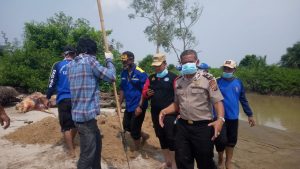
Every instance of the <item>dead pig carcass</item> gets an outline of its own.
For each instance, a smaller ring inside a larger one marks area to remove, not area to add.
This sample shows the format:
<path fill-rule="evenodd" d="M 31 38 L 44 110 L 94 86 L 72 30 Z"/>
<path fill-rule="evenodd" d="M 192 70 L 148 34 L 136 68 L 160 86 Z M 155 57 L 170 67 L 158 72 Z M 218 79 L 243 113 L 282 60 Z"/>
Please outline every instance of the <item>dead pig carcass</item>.
<path fill-rule="evenodd" d="M 48 108 L 48 102 L 49 102 L 46 96 L 39 92 L 36 92 L 24 98 L 21 102 L 16 105 L 16 110 L 18 110 L 20 112 L 24 113 L 32 110 L 36 110 L 45 112 L 49 113 Z"/>

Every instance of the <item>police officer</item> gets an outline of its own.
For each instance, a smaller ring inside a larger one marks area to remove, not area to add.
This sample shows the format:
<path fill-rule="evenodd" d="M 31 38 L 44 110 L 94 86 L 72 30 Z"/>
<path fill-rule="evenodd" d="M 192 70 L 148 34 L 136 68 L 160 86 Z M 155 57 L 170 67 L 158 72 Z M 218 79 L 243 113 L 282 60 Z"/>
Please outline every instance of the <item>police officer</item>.
<path fill-rule="evenodd" d="M 166 115 L 175 112 L 179 110 L 180 116 L 177 122 L 177 131 L 175 141 L 176 148 L 175 152 L 175 156 L 177 167 L 181 169 L 194 169 L 194 160 L 196 160 L 198 168 L 205 169 L 215 169 L 216 166 L 213 160 L 213 141 L 220 133 L 224 121 L 224 109 L 222 101 L 223 97 L 216 84 L 215 80 L 212 76 L 197 69 L 199 62 L 196 52 L 193 50 L 185 50 L 180 56 L 182 66 L 182 70 L 181 72 L 183 76 L 179 77 L 175 82 L 175 95 L 174 102 L 169 106 L 161 111 L 159 117 L 161 126 L 164 126 L 163 120 Z M 212 108 L 212 104 L 217 112 L 218 120 L 212 122 Z"/>
<path fill-rule="evenodd" d="M 151 100 L 151 114 L 154 130 L 156 135 L 159 140 L 162 151 L 165 161 L 160 168 L 170 167 L 168 168 L 176 169 L 175 156 L 175 136 L 174 127 L 175 127 L 174 123 L 176 119 L 177 113 L 170 114 L 166 116 L 164 120 L 165 125 L 163 129 L 159 124 L 159 114 L 162 109 L 165 108 L 174 102 L 174 82 L 177 76 L 173 73 L 168 71 L 167 66 L 166 57 L 164 53 L 158 53 L 153 56 L 153 60 L 152 65 L 155 69 L 155 73 L 149 76 L 144 86 L 143 93 L 143 97 L 140 103 L 142 106 L 143 98 Z"/>
<path fill-rule="evenodd" d="M 123 120 L 123 124 L 124 130 L 130 132 L 132 138 L 133 138 L 135 146 L 135 150 L 136 150 L 132 156 L 133 157 L 137 156 L 137 152 L 140 148 L 141 143 L 150 137 L 145 133 L 141 132 L 142 124 L 144 120 L 145 114 L 148 104 L 147 100 L 141 105 L 139 106 L 140 99 L 142 94 L 143 87 L 148 77 L 146 73 L 139 67 L 134 64 L 134 55 L 131 51 L 126 51 L 122 53 L 121 58 L 123 66 L 123 71 L 121 72 L 120 95 L 120 105 L 125 98 L 126 111 L 125 109 Z M 138 107 L 142 109 L 142 113 L 137 114 L 135 111 Z"/>

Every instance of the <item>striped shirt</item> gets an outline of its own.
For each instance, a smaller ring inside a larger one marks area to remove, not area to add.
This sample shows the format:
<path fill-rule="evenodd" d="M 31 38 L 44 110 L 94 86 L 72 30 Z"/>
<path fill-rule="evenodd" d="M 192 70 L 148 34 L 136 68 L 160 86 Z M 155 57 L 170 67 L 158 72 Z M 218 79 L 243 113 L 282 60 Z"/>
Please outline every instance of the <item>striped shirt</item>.
<path fill-rule="evenodd" d="M 68 77 L 70 85 L 72 105 L 72 117 L 73 121 L 78 122 L 85 122 L 95 118 L 96 116 L 100 114 L 100 95 L 99 86 L 100 80 L 104 80 L 110 82 L 115 81 L 116 75 L 116 71 L 111 59 L 107 59 L 106 62 L 107 67 L 102 66 L 96 59 L 96 57 L 88 54 L 84 54 L 76 57 L 73 61 L 68 64 L 67 69 L 68 73 Z"/>

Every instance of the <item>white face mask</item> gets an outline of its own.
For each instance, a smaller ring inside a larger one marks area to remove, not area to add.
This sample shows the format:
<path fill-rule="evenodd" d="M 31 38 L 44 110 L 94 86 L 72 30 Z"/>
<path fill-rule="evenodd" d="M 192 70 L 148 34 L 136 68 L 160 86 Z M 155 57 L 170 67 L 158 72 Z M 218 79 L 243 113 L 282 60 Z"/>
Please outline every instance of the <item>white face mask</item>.
<path fill-rule="evenodd" d="M 196 73 L 197 69 L 196 62 L 192 62 L 194 63 L 186 63 L 182 65 L 182 70 L 181 71 L 183 75 L 188 75 Z"/>
<path fill-rule="evenodd" d="M 156 77 L 161 78 L 165 77 L 168 73 L 168 71 L 169 70 L 165 69 L 163 71 L 156 74 Z"/>

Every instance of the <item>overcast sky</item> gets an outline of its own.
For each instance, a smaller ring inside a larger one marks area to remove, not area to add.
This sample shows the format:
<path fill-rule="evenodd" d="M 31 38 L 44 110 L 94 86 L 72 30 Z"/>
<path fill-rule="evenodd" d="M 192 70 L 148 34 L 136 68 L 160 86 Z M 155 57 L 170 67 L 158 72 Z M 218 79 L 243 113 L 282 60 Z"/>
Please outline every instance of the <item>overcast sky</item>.
<path fill-rule="evenodd" d="M 255 54 L 261 56 L 267 55 L 267 64 L 277 63 L 280 59 L 282 55 L 286 53 L 286 48 L 291 46 L 300 40 L 300 0 L 202 0 L 198 2 L 204 7 L 202 15 L 193 30 L 199 43 L 195 50 L 200 51 L 199 58 L 201 62 L 205 62 L 214 67 L 219 67 L 227 59 L 233 59 L 239 62 L 246 54 Z M 61 10 L 67 15 L 75 19 L 80 18 L 84 18 L 90 21 L 91 25 L 100 30 L 100 26 L 96 0 L 0 0 L 0 31 L 4 31 L 11 42 L 15 38 L 22 40 L 25 22 L 35 21 L 40 22 L 45 20 Z M 113 32 L 111 37 L 122 43 L 124 47 L 121 51 L 129 50 L 135 53 L 137 60 L 140 60 L 148 54 L 153 54 L 156 46 L 148 41 L 143 31 L 148 22 L 140 18 L 133 20 L 128 20 L 128 14 L 133 12 L 128 6 L 132 0 L 102 0 L 105 23 L 106 29 L 112 29 Z M 169 52 L 168 57 L 168 63 L 176 63 L 177 61 L 175 54 Z M 0 43 L 4 41 L 1 39 Z"/>

